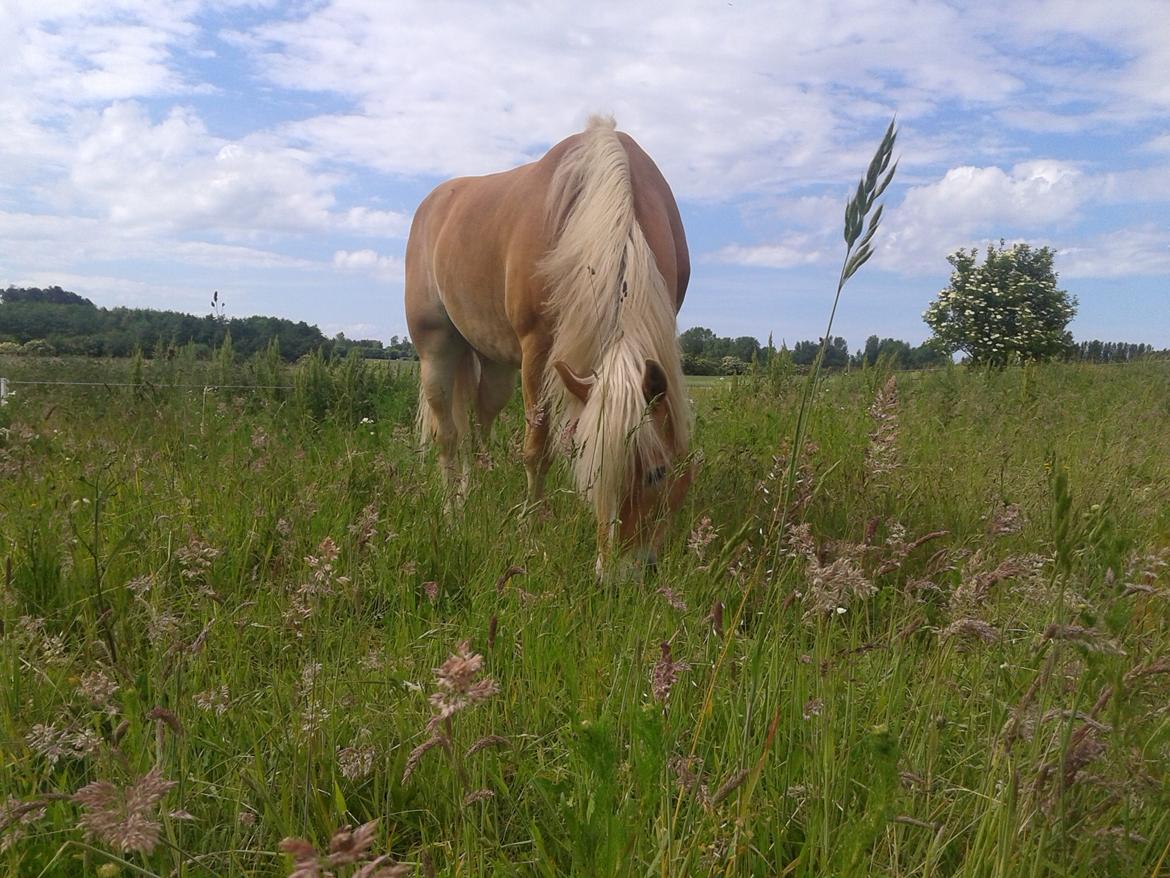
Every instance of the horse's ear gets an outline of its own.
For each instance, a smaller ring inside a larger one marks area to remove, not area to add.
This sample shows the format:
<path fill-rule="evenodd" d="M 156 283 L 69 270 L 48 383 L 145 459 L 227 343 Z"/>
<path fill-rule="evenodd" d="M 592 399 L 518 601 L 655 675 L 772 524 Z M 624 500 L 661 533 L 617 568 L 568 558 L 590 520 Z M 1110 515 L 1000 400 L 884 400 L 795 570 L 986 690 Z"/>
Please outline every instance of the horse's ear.
<path fill-rule="evenodd" d="M 647 403 L 654 403 L 656 399 L 663 398 L 668 391 L 668 379 L 661 365 L 655 359 L 647 358 L 645 364 L 642 389 Z"/>
<path fill-rule="evenodd" d="M 584 378 L 579 376 L 563 361 L 556 361 L 553 365 L 567 390 L 582 403 L 586 403 L 596 380 L 595 375 Z"/>

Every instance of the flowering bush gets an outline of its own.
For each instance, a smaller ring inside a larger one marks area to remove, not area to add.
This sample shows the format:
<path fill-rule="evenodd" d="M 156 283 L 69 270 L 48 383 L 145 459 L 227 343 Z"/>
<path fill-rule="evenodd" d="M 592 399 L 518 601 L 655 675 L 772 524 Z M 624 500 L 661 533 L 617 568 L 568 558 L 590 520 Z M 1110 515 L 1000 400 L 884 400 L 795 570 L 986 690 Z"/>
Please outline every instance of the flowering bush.
<path fill-rule="evenodd" d="M 951 352 L 963 350 L 974 364 L 1006 365 L 1011 362 L 1048 359 L 1067 351 L 1072 338 L 1065 328 L 1076 312 L 1076 300 L 1065 291 L 1057 289 L 1052 250 L 1046 247 L 1035 249 L 1022 243 L 1006 247 L 1001 240 L 999 248 L 989 245 L 984 265 L 976 265 L 978 250 L 960 250 L 947 258 L 954 268 L 949 285 L 923 313 L 923 318 L 934 332 L 933 342 Z"/>

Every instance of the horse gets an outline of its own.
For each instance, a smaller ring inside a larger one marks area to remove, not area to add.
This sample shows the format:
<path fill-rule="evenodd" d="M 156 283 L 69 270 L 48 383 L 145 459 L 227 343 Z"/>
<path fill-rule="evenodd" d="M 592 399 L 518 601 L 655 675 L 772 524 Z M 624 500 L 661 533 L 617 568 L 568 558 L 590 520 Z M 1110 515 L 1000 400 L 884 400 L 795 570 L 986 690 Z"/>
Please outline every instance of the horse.
<path fill-rule="evenodd" d="M 596 520 L 599 577 L 607 557 L 627 554 L 653 567 L 663 541 L 667 517 L 681 506 L 694 475 L 688 451 L 691 421 L 675 321 L 691 275 L 683 224 L 673 194 L 657 166 L 628 134 L 617 131 L 612 117 L 592 116 L 584 130 L 561 141 L 538 160 L 504 172 L 444 181 L 423 200 L 413 219 L 405 255 L 405 306 L 408 328 L 420 359 L 419 433 L 422 441 L 436 443 L 445 483 L 463 498 L 469 477 L 465 454 L 460 474 L 456 472 L 460 445 L 469 434 L 482 443 L 513 392 L 519 370 L 525 411 L 523 454 L 530 505 L 540 501 L 550 460 L 550 434 L 568 448 L 576 488 L 592 505 Z"/>

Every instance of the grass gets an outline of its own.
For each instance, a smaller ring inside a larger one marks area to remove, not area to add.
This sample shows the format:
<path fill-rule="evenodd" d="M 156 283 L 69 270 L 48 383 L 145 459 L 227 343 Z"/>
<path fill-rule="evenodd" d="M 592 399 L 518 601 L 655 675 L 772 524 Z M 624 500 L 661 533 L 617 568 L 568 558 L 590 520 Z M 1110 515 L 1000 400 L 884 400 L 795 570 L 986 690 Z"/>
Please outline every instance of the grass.
<path fill-rule="evenodd" d="M 0 626 L 0 873 L 23 874 L 288 875 L 296 852 L 281 853 L 280 839 L 298 837 L 323 850 L 339 827 L 381 818 L 368 843 L 420 875 L 1155 876 L 1170 869 L 1170 721 L 1166 698 L 1170 668 L 1170 369 L 1152 362 L 1113 368 L 1053 364 L 984 374 L 956 369 L 891 377 L 880 368 L 825 378 L 818 387 L 784 532 L 774 530 L 802 379 L 781 374 L 716 381 L 695 394 L 702 469 L 655 577 L 639 583 L 595 583 L 591 515 L 556 469 L 547 510 L 522 517 L 521 408 L 514 403 L 477 467 L 464 513 L 446 519 L 435 465 L 412 446 L 413 375 L 350 364 L 301 364 L 281 391 L 172 391 L 161 384 L 213 381 L 208 363 L 98 363 L 20 359 L 0 363 L 13 381 L 49 371 L 137 387 L 17 387 L 0 416 L 0 563 L 7 563 Z M 174 785 L 139 815 L 162 836 L 149 854 L 118 848 L 120 836 L 78 826 L 92 811 L 67 797 L 95 781 L 125 787 L 155 768 Z M 475 704 L 433 723 L 432 692 L 449 701 L 490 677 Z M 720 635 L 745 591 L 749 600 L 722 664 Z M 435 673 L 466 640 L 484 662 Z M 234 381 L 258 381 L 260 365 L 234 368 Z"/>

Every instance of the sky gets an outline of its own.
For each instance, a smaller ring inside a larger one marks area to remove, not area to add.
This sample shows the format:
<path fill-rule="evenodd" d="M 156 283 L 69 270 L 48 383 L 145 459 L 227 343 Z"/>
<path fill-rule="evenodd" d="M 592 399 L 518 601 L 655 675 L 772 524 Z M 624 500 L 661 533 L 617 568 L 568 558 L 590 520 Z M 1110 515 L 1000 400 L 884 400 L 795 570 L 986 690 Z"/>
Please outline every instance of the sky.
<path fill-rule="evenodd" d="M 692 255 L 693 277 L 678 325 L 792 343 L 822 336 L 843 254 L 843 207 L 892 117 L 898 120 L 897 167 L 872 259 L 847 286 L 833 329 L 857 349 L 871 333 L 919 342 L 930 335 L 920 314 L 949 280 L 948 253 L 1005 239 L 1054 248 L 1060 285 L 1080 300 L 1073 335 L 1170 347 L 1170 5 L 1166 0 L 986 0 L 976 3 L 923 0 L 527 2 L 351 0 L 276 3 L 226 0 L 0 0 L 0 287 L 60 285 L 105 306 L 152 307 L 206 314 L 217 290 L 230 317 L 267 314 L 315 323 L 328 335 L 383 339 L 404 335 L 402 257 L 414 208 L 446 177 L 499 171 L 537 158 L 596 112 L 611 113 L 658 163 L 679 201 Z"/>

